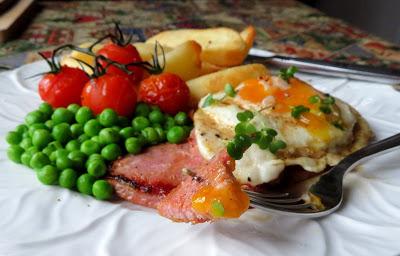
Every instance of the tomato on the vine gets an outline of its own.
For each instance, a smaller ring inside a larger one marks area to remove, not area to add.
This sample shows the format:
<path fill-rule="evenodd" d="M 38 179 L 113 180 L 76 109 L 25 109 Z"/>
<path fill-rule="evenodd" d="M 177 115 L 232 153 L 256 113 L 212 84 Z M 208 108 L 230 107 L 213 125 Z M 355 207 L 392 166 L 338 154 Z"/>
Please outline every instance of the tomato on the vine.
<path fill-rule="evenodd" d="M 69 66 L 62 66 L 57 68 L 57 70 L 53 70 L 43 76 L 39 83 L 38 91 L 40 96 L 42 100 L 47 102 L 55 108 L 58 107 L 65 107 L 73 103 L 80 104 L 80 98 L 82 90 L 85 84 L 89 79 L 88 75 L 83 71 L 81 69 L 68 67 Z"/>
<path fill-rule="evenodd" d="M 118 63 L 124 65 L 135 63 L 142 62 L 141 56 L 135 47 L 130 43 L 132 37 L 125 38 L 117 22 L 116 24 L 115 24 L 115 32 L 111 36 L 111 42 L 103 46 L 96 54 L 106 57 L 107 59 Z M 113 65 L 109 66 L 109 62 L 103 60 L 99 60 L 100 64 L 104 67 L 108 66 L 108 67 L 106 72 L 110 74 L 128 75 L 132 82 L 137 85 L 143 78 L 144 72 L 143 67 L 131 65 L 126 68 L 131 72 L 131 74 L 127 74 L 125 70 Z"/>
<path fill-rule="evenodd" d="M 138 92 L 139 96 L 139 100 L 147 103 L 159 106 L 161 110 L 167 113 L 171 114 L 175 114 L 180 111 L 185 111 L 187 110 L 190 98 L 190 92 L 188 87 L 184 80 L 183 80 L 178 76 L 174 74 L 170 73 L 163 73 L 158 75 L 153 75 L 141 81 Z"/>
<path fill-rule="evenodd" d="M 119 115 L 130 116 L 135 109 L 137 97 L 136 90 L 131 80 L 125 75 L 124 76 L 107 73 L 94 78 L 87 82 L 82 92 L 82 105 L 89 107 L 97 115 L 107 108 L 111 108 L 116 111 Z"/>

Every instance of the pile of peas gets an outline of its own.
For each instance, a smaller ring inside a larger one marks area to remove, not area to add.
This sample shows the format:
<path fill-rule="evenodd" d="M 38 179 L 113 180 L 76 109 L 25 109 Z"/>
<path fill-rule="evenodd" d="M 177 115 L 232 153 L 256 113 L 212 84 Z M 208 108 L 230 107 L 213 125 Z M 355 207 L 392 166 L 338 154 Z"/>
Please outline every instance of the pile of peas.
<path fill-rule="evenodd" d="M 71 104 L 66 108 L 58 108 L 54 109 L 47 103 L 42 103 L 37 110 L 30 112 L 25 118 L 25 124 L 18 125 L 15 130 L 8 133 L 6 139 L 10 145 L 7 152 L 9 159 L 17 163 L 21 163 L 35 170 L 39 181 L 47 185 L 59 185 L 64 188 L 75 189 L 84 194 L 91 195 L 100 200 L 107 200 L 113 195 L 113 187 L 101 177 L 106 175 L 108 165 L 119 157 L 127 153 L 138 154 L 147 146 L 153 145 L 165 142 L 180 143 L 188 137 L 192 128 L 191 120 L 184 111 L 172 116 L 162 113 L 158 107 L 140 103 L 136 106 L 135 113 L 131 120 L 123 116 L 118 116 L 114 110 L 106 109 L 96 117 L 89 108 L 75 104 Z"/>

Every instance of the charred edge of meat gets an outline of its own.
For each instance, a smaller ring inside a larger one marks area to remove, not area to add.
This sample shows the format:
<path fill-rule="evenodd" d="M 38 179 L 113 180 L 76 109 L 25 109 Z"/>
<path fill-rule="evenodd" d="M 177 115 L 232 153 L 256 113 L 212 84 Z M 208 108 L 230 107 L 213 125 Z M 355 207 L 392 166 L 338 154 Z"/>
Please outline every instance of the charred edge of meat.
<path fill-rule="evenodd" d="M 106 178 L 117 180 L 116 181 L 124 184 L 129 186 L 142 192 L 148 193 L 152 192 L 152 186 L 148 185 L 144 185 L 140 184 L 133 180 L 132 180 L 120 175 L 112 176 L 114 175 L 110 175 Z"/>
<path fill-rule="evenodd" d="M 169 192 L 175 187 L 168 184 L 144 184 L 136 181 L 132 179 L 127 178 L 121 175 L 108 175 L 107 177 L 108 179 L 112 179 L 129 186 L 132 188 L 144 193 L 149 193 L 159 195 L 165 195 L 169 193 Z"/>
<path fill-rule="evenodd" d="M 187 175 L 191 176 L 193 181 L 199 182 L 199 183 L 203 181 L 203 177 L 202 179 L 199 175 L 198 177 L 197 174 L 189 169 L 187 168 L 183 168 L 182 171 L 183 174 L 186 175 Z"/>

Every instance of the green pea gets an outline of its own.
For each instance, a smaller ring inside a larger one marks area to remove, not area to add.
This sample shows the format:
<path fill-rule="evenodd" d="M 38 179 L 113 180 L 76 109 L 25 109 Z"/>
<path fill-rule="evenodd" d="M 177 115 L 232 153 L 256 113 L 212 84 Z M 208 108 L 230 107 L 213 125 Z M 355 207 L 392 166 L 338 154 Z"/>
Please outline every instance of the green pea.
<path fill-rule="evenodd" d="M 148 116 L 150 112 L 150 107 L 145 103 L 141 102 L 136 105 L 135 114 L 135 116 L 141 116 L 146 117 Z"/>
<path fill-rule="evenodd" d="M 96 142 L 91 140 L 87 140 L 82 143 L 80 147 L 80 151 L 86 154 L 87 155 L 89 155 L 100 152 L 101 148 L 100 144 Z"/>
<path fill-rule="evenodd" d="M 45 126 L 49 129 L 52 129 L 54 127 L 54 123 L 53 120 L 48 120 L 45 122 Z"/>
<path fill-rule="evenodd" d="M 150 144 L 156 144 L 159 139 L 158 133 L 157 132 L 154 128 L 150 127 L 148 127 L 143 130 L 142 129 L 142 134 L 145 138 Z"/>
<path fill-rule="evenodd" d="M 62 107 L 60 108 L 55 109 L 51 117 L 55 125 L 62 123 L 69 123 L 67 124 L 73 123 L 74 119 L 74 113 L 65 108 Z"/>
<path fill-rule="evenodd" d="M 150 122 L 154 123 L 155 124 L 159 124 L 163 123 L 165 118 L 162 112 L 158 110 L 154 110 L 150 112 L 149 117 Z"/>
<path fill-rule="evenodd" d="M 53 112 L 53 109 L 51 105 L 45 102 L 44 102 L 40 104 L 38 110 L 43 113 L 46 117 L 46 119 L 49 119 L 51 116 Z"/>
<path fill-rule="evenodd" d="M 51 154 L 55 151 L 57 150 L 55 149 L 54 148 L 50 146 L 46 146 L 42 151 L 44 153 L 50 158 Z"/>
<path fill-rule="evenodd" d="M 43 123 L 45 120 L 46 119 L 44 114 L 41 112 L 37 110 L 31 112 L 26 115 L 25 120 L 26 124 L 29 126 L 36 123 Z"/>
<path fill-rule="evenodd" d="M 55 163 L 57 158 L 57 151 L 54 151 L 50 153 L 49 158 L 51 163 Z"/>
<path fill-rule="evenodd" d="M 32 157 L 35 153 L 39 152 L 37 148 L 36 147 L 32 147 L 30 148 L 21 155 L 21 164 L 22 162 L 25 166 L 30 167 L 31 167 L 30 164 L 30 160 L 31 162 Z"/>
<path fill-rule="evenodd" d="M 7 143 L 11 144 L 9 145 L 14 145 L 19 144 L 22 140 L 22 134 L 15 131 L 11 131 L 7 133 L 6 138 Z"/>
<path fill-rule="evenodd" d="M 65 149 L 61 148 L 59 149 L 57 149 L 56 152 L 56 157 L 58 158 L 67 157 L 69 153 L 69 151 Z"/>
<path fill-rule="evenodd" d="M 29 167 L 31 158 L 32 158 L 32 154 L 31 153 L 24 151 L 26 152 L 22 153 L 21 158 L 21 163 L 28 167 Z"/>
<path fill-rule="evenodd" d="M 229 142 L 227 146 L 227 151 L 230 156 L 234 159 L 236 160 L 240 160 L 243 156 L 243 148 L 241 147 L 237 144 L 233 142 Z"/>
<path fill-rule="evenodd" d="M 95 135 L 97 136 L 93 136 L 90 140 L 97 142 L 100 146 L 104 146 L 105 144 L 100 141 L 100 139 L 99 135 Z"/>
<path fill-rule="evenodd" d="M 126 127 L 122 129 L 121 129 L 119 133 L 121 137 L 123 137 L 125 139 L 132 137 L 135 135 L 135 129 L 134 131 L 133 127 Z"/>
<path fill-rule="evenodd" d="M 40 151 L 39 150 L 37 147 L 32 146 L 32 147 L 29 148 L 25 151 L 33 155 L 34 154 Z"/>
<path fill-rule="evenodd" d="M 97 160 L 97 159 L 100 160 L 104 160 L 102 156 L 100 155 L 102 154 L 94 153 L 96 154 L 91 154 L 88 159 L 88 161 Z"/>
<path fill-rule="evenodd" d="M 110 145 L 106 145 L 101 151 L 101 154 L 103 158 L 107 160 L 112 161 L 116 159 L 120 156 L 122 155 L 122 151 L 120 147 L 116 144 L 108 144 Z"/>
<path fill-rule="evenodd" d="M 150 122 L 147 118 L 142 116 L 137 116 L 139 117 L 135 117 L 132 122 L 132 125 L 135 131 L 139 132 L 146 128 L 150 126 Z"/>
<path fill-rule="evenodd" d="M 107 170 L 107 169 L 106 165 L 103 160 L 99 160 L 98 159 L 94 160 L 88 161 L 87 172 L 91 175 L 95 177 L 101 177 L 105 175 Z"/>
<path fill-rule="evenodd" d="M 90 140 L 90 137 L 87 135 L 85 134 L 83 134 L 79 136 L 77 140 L 81 145 L 84 141 Z"/>
<path fill-rule="evenodd" d="M 93 119 L 85 123 L 84 128 L 84 133 L 89 136 L 91 137 L 97 135 L 99 135 L 98 134 L 102 128 L 101 124 L 97 120 Z"/>
<path fill-rule="evenodd" d="M 28 126 L 24 124 L 21 124 L 17 126 L 15 130 L 16 132 L 22 135 L 23 134 L 28 131 Z"/>
<path fill-rule="evenodd" d="M 123 116 L 119 116 L 118 119 L 118 125 L 123 128 L 127 127 L 131 125 L 130 121 L 127 117 Z"/>
<path fill-rule="evenodd" d="M 166 135 L 164 130 L 160 127 L 156 127 L 154 128 L 158 135 L 158 141 L 160 142 L 164 142 L 166 139 Z"/>
<path fill-rule="evenodd" d="M 73 151 L 68 154 L 68 158 L 73 162 L 73 165 L 75 169 L 81 170 L 84 168 L 86 159 L 86 155 L 78 150 L 74 150 L 76 151 Z"/>
<path fill-rule="evenodd" d="M 181 142 L 185 139 L 185 133 L 184 129 L 180 126 L 175 126 L 171 128 L 170 128 L 167 133 L 167 138 L 168 142 L 172 143 L 177 144 Z"/>
<path fill-rule="evenodd" d="M 73 124 L 70 126 L 70 130 L 73 137 L 76 138 L 80 136 L 82 133 L 83 135 L 83 126 L 80 124 Z"/>
<path fill-rule="evenodd" d="M 93 184 L 92 191 L 92 192 L 96 199 L 101 200 L 107 200 L 111 198 L 113 193 L 113 187 L 107 181 L 103 180 L 98 180 Z"/>
<path fill-rule="evenodd" d="M 89 108 L 85 106 L 78 109 L 75 115 L 75 118 L 78 124 L 82 124 L 83 125 L 94 117 L 93 113 L 90 108 Z"/>
<path fill-rule="evenodd" d="M 136 154 L 140 153 L 142 145 L 141 141 L 137 138 L 136 137 L 133 137 L 126 139 L 125 143 L 125 147 L 128 153 L 135 154 Z"/>
<path fill-rule="evenodd" d="M 50 160 L 48 156 L 42 152 L 38 152 L 33 154 L 31 159 L 30 162 L 30 166 L 34 169 L 38 170 L 47 165 L 50 164 Z"/>
<path fill-rule="evenodd" d="M 35 130 L 32 136 L 32 144 L 40 149 L 43 148 L 49 144 L 52 140 L 52 139 L 51 135 L 49 131 L 44 129 L 37 129 L 39 130 Z"/>
<path fill-rule="evenodd" d="M 76 171 L 72 169 L 69 168 L 62 171 L 59 177 L 58 182 L 60 186 L 65 188 L 72 189 L 76 184 L 77 179 L 78 175 Z"/>
<path fill-rule="evenodd" d="M 72 140 L 68 142 L 65 147 L 67 150 L 73 152 L 71 151 L 79 150 L 80 148 L 80 143 L 76 140 Z"/>
<path fill-rule="evenodd" d="M 23 139 L 27 138 L 31 138 L 30 133 L 29 135 L 29 130 L 28 132 L 24 132 L 22 136 Z"/>
<path fill-rule="evenodd" d="M 37 177 L 40 182 L 46 185 L 52 185 L 56 184 L 59 178 L 59 172 L 57 168 L 51 165 L 46 165 L 36 172 L 37 176 Z"/>
<path fill-rule="evenodd" d="M 55 125 L 52 130 L 52 135 L 54 139 L 54 140 L 58 141 L 63 144 L 67 143 L 71 138 L 72 137 L 70 129 L 69 124 L 65 123 L 62 123 Z"/>
<path fill-rule="evenodd" d="M 72 168 L 74 167 L 74 162 L 68 156 L 65 156 L 57 157 L 56 161 L 56 165 L 58 169 L 63 170 L 63 169 Z"/>
<path fill-rule="evenodd" d="M 77 112 L 80 108 L 81 107 L 77 104 L 73 103 L 73 104 L 68 105 L 67 109 L 73 113 L 74 114 L 78 113 Z"/>
<path fill-rule="evenodd" d="M 96 180 L 95 177 L 94 177 L 89 174 L 84 174 L 80 176 L 79 176 L 76 183 L 78 191 L 84 194 L 91 195 L 92 195 L 92 189 L 93 185 Z"/>
<path fill-rule="evenodd" d="M 8 158 L 14 162 L 17 163 L 21 163 L 21 156 L 24 152 L 24 149 L 21 147 L 17 145 L 12 145 L 8 148 L 7 152 Z"/>
<path fill-rule="evenodd" d="M 55 150 L 62 149 L 63 147 L 61 143 L 57 141 L 54 141 L 50 143 L 49 144 L 48 146 L 53 148 Z"/>
<path fill-rule="evenodd" d="M 164 124 L 164 128 L 167 130 L 168 130 L 176 125 L 175 120 L 175 119 L 169 116 L 167 116 Z"/>
<path fill-rule="evenodd" d="M 189 118 L 185 112 L 179 112 L 175 115 L 174 119 L 176 124 L 181 125 L 185 125 L 190 123 L 190 119 Z"/>
<path fill-rule="evenodd" d="M 110 127 L 114 125 L 118 124 L 118 116 L 116 112 L 112 109 L 109 108 L 105 109 L 104 109 L 100 115 L 99 114 L 98 119 L 101 125 L 102 125 L 105 127 Z"/>
<path fill-rule="evenodd" d="M 119 141 L 120 137 L 119 133 L 112 128 L 105 128 L 100 131 L 99 136 L 100 143 L 105 145 L 106 144 L 116 143 Z"/>
<path fill-rule="evenodd" d="M 42 129 L 48 130 L 46 129 L 48 129 L 46 125 L 42 123 L 34 123 L 36 124 L 32 124 L 29 128 L 28 132 L 30 137 L 32 137 L 35 130 Z"/>
<path fill-rule="evenodd" d="M 91 155 L 88 157 L 88 159 L 85 164 L 85 166 L 87 169 L 90 162 L 95 160 L 99 160 L 104 162 L 105 161 L 103 157 L 100 154 L 96 153 Z"/>
<path fill-rule="evenodd" d="M 22 140 L 20 144 L 19 144 L 22 148 L 26 150 L 27 149 L 31 147 L 32 145 L 32 140 L 29 138 L 25 138 L 23 139 Z"/>

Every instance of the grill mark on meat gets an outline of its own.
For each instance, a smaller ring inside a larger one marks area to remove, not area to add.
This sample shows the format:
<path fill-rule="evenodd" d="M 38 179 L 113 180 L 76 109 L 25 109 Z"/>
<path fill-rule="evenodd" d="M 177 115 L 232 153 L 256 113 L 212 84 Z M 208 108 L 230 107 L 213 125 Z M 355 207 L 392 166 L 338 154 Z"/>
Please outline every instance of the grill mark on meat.
<path fill-rule="evenodd" d="M 165 195 L 169 193 L 175 186 L 172 186 L 168 184 L 150 184 L 152 185 L 146 184 L 142 184 L 132 179 L 129 179 L 123 176 L 119 175 L 110 175 L 106 178 L 111 179 L 112 179 L 118 182 L 122 183 L 142 192 L 152 194 L 161 195 Z"/>

